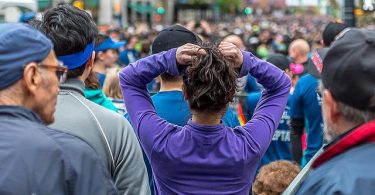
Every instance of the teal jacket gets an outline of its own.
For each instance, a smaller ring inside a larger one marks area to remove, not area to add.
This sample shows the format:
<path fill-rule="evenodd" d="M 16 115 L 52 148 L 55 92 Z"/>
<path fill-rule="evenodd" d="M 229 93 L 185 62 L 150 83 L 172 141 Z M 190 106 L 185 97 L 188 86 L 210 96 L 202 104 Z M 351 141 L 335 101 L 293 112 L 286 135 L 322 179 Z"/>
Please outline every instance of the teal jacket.
<path fill-rule="evenodd" d="M 113 111 L 118 112 L 117 108 L 113 105 L 112 101 L 107 98 L 101 89 L 84 89 L 84 93 L 86 98 L 93 102 Z"/>

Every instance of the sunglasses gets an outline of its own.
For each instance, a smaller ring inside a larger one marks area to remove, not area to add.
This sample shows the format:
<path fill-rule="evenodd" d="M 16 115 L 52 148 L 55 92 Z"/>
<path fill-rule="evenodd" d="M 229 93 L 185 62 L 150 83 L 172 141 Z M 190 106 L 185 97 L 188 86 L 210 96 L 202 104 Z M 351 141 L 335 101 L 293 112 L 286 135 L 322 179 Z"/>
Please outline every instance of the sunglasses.
<path fill-rule="evenodd" d="M 55 71 L 55 73 L 59 81 L 59 83 L 64 83 L 66 81 L 68 69 L 62 62 L 58 61 L 58 65 L 50 65 L 39 63 L 38 66 L 39 67 L 47 69 L 54 69 Z"/>

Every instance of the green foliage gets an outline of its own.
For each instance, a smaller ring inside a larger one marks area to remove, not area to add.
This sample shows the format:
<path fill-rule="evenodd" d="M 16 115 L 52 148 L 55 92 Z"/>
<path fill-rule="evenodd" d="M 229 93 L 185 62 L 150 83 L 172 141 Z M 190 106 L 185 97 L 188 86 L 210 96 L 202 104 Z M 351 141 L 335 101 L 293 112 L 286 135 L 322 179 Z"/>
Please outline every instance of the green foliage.
<path fill-rule="evenodd" d="M 236 14 L 236 13 L 239 8 L 241 4 L 241 0 L 217 0 L 217 2 L 219 6 L 222 13 L 235 14 Z"/>
<path fill-rule="evenodd" d="M 52 7 L 52 2 L 53 4 L 52 0 L 38 0 L 38 8 L 41 12 L 42 11 L 51 7 Z"/>

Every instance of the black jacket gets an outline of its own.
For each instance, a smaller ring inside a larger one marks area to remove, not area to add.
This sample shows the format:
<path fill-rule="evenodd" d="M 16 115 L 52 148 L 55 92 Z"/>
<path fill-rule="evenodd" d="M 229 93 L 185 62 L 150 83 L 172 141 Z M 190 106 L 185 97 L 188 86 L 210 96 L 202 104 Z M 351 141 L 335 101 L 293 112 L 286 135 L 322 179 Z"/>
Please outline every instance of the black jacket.
<path fill-rule="evenodd" d="M 117 192 L 103 164 L 95 152 L 89 145 L 78 138 L 46 127 L 35 113 L 21 107 L 11 106 L 0 106 L 0 194 L 35 194 L 39 195 L 58 194 L 117 194 Z"/>

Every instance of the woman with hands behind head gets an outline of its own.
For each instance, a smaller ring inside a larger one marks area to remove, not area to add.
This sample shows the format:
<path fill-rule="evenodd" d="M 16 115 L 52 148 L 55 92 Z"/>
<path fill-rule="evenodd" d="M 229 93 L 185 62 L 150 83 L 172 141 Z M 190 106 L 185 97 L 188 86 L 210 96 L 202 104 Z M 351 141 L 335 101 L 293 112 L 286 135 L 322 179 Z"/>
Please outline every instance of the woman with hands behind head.
<path fill-rule="evenodd" d="M 131 122 L 153 169 L 156 194 L 249 194 L 258 163 L 268 147 L 285 107 L 291 83 L 287 75 L 271 64 L 257 58 L 251 53 L 242 51 L 232 44 L 223 42 L 218 46 L 200 46 L 189 44 L 139 60 L 123 69 L 120 74 L 120 83 Z M 174 75 L 183 75 L 183 92 L 193 114 L 187 125 L 181 127 L 168 123 L 157 115 L 146 87 L 151 80 L 164 72 Z M 227 106 L 233 99 L 236 89 L 236 78 L 251 73 L 265 89 L 255 111 L 253 118 L 244 125 L 232 129 L 222 124 L 220 119 L 224 113 Z"/>

